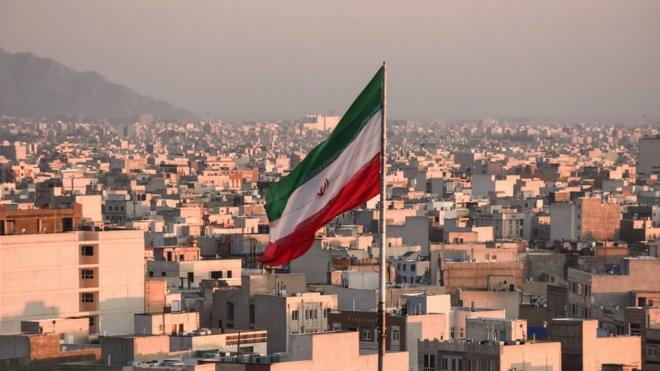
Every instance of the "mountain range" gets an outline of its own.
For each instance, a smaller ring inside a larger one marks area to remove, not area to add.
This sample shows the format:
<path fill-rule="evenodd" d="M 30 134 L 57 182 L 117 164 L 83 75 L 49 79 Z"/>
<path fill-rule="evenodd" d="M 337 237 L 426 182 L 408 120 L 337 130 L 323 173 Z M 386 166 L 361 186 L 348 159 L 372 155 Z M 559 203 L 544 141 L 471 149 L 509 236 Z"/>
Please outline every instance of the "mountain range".
<path fill-rule="evenodd" d="M 177 120 L 196 118 L 194 114 L 164 101 L 140 94 L 128 87 L 110 82 L 97 72 L 79 72 L 49 58 L 41 58 L 29 53 L 10 53 L 0 48 L 0 115 L 38 118 L 45 117 L 62 117 L 97 119 L 110 118 L 136 118 L 143 114 L 150 114 L 158 118 Z"/>

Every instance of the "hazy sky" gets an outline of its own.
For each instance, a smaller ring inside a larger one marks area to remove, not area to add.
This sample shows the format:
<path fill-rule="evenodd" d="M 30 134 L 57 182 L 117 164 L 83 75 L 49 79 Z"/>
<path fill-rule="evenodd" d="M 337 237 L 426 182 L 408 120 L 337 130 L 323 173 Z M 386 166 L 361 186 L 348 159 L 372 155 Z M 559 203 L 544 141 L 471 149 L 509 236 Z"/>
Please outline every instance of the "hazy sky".
<path fill-rule="evenodd" d="M 425 120 L 481 119 L 488 117 L 519 117 L 522 100 L 526 116 L 567 120 L 612 119 L 660 118 L 660 1 L 615 0 L 445 1 L 341 1 L 283 0 L 134 1 L 0 0 L 0 47 L 12 52 L 25 51 L 57 60 L 77 70 L 95 70 L 114 82 L 131 86 L 139 92 L 163 99 L 204 116 L 207 112 L 220 119 L 292 119 L 308 113 L 342 113 L 384 59 L 389 65 L 389 108 L 392 117 Z"/>

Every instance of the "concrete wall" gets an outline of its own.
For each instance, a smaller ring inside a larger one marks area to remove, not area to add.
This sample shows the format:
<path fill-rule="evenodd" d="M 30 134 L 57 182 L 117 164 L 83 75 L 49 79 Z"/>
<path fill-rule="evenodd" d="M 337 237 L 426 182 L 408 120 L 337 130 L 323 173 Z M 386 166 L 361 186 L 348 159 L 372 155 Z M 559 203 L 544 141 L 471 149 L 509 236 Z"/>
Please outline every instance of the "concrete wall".
<path fill-rule="evenodd" d="M 277 363 L 270 365 L 270 371 L 305 371 L 309 370 L 322 371 L 332 371 L 339 370 L 352 371 L 373 370 L 377 368 L 377 355 L 373 353 L 361 355 L 359 351 L 359 341 L 357 332 L 342 332 L 338 333 L 300 335 L 292 337 L 291 346 L 292 351 L 291 358 L 298 361 Z M 387 353 L 384 364 L 387 371 L 404 370 L 408 369 L 408 357 L 406 352 Z M 312 358 L 309 360 L 301 360 L 305 358 Z M 334 349 L 330 353 L 328 349 Z"/>
<path fill-rule="evenodd" d="M 502 346 L 500 353 L 500 370 L 531 370 L 558 371 L 562 370 L 561 343 L 557 342 L 528 343 L 517 345 Z"/>
<path fill-rule="evenodd" d="M 21 321 L 21 332 L 36 334 L 45 333 L 49 333 L 64 334 L 63 342 L 66 344 L 83 344 L 89 342 L 89 318 L 66 318 L 39 320 L 27 321 Z"/>
<path fill-rule="evenodd" d="M 199 312 L 171 312 L 173 313 L 155 314 L 137 314 L 134 316 L 135 326 L 134 333 L 144 335 L 174 334 L 189 333 L 199 329 L 200 327 L 200 319 Z"/>
<path fill-rule="evenodd" d="M 388 237 L 401 237 L 404 244 L 407 245 L 417 245 L 421 247 L 421 253 L 424 257 L 429 255 L 429 245 L 430 221 L 428 217 L 424 216 L 406 216 L 404 224 L 400 225 L 388 224 Z M 389 220 L 389 210 L 387 215 Z"/>
<path fill-rule="evenodd" d="M 548 330 L 550 340 L 562 342 L 562 363 L 565 370 L 580 370 L 587 371 L 600 369 L 604 363 L 631 365 L 641 368 L 641 338 L 637 336 L 597 337 L 598 321 L 594 320 L 556 319 L 551 321 Z"/>
<path fill-rule="evenodd" d="M 329 276 L 328 271 L 334 255 L 338 255 L 337 251 L 322 249 L 321 240 L 317 239 L 306 253 L 300 257 L 294 260 L 289 264 L 291 273 L 303 273 L 306 275 L 308 283 L 313 284 L 329 284 Z"/>
<path fill-rule="evenodd" d="M 377 309 L 377 290 L 361 289 L 355 289 L 332 286 L 324 286 L 319 288 L 323 293 L 328 294 L 336 295 L 338 302 L 338 309 L 341 311 L 369 311 Z"/>
<path fill-rule="evenodd" d="M 267 350 L 266 331 L 248 331 L 244 330 L 240 332 L 231 332 L 210 334 L 206 335 L 184 336 L 170 336 L 170 350 L 173 352 L 184 351 L 182 352 L 197 351 L 213 351 L 217 350 L 227 352 L 238 352 L 238 345 L 244 352 L 247 347 L 252 349 L 251 351 L 264 355 L 268 354 Z M 240 345 L 237 337 L 240 336 Z"/>
<path fill-rule="evenodd" d="M 5 335 L 0 337 L 0 360 L 17 358 L 28 357 L 30 354 L 30 348 L 29 337 L 22 335 Z"/>
<path fill-rule="evenodd" d="M 100 342 L 102 349 L 102 363 L 113 365 L 128 365 L 133 361 L 150 360 L 160 358 L 167 358 L 169 355 L 169 337 L 165 335 L 160 336 L 130 337 L 101 337 Z"/>
<path fill-rule="evenodd" d="M 578 201 L 578 213 L 580 222 L 579 237 L 583 240 L 616 240 L 619 235 L 621 215 L 619 205 L 616 204 L 602 203 L 600 198 L 580 198 Z"/>
<path fill-rule="evenodd" d="M 424 315 L 416 315 L 406 317 L 405 340 L 405 349 L 408 353 L 410 370 L 417 370 L 418 348 L 418 341 L 426 339 L 430 340 L 435 339 L 446 339 L 448 336 L 446 327 L 446 314 L 426 314 Z"/>
<path fill-rule="evenodd" d="M 505 319 L 505 310 L 479 310 L 481 309 L 472 310 L 465 308 L 460 308 L 454 307 L 450 313 L 449 318 L 449 326 L 447 331 L 448 339 L 461 339 L 466 338 L 467 320 L 469 318 L 492 318 Z"/>
<path fill-rule="evenodd" d="M 660 174 L 660 138 L 656 137 L 654 138 L 644 138 L 640 139 L 638 144 L 639 148 L 639 153 L 637 159 L 637 170 L 640 175 L 648 176 L 654 174 Z"/>
<path fill-rule="evenodd" d="M 482 291 L 460 290 L 460 299 L 464 307 L 472 307 L 473 305 L 478 308 L 483 308 L 504 309 L 506 312 L 506 319 L 515 319 L 519 318 L 519 309 L 523 295 L 517 291 Z"/>
<path fill-rule="evenodd" d="M 466 322 L 467 333 L 466 338 L 476 341 L 490 340 L 493 341 L 506 341 L 525 340 L 527 337 L 527 322 L 524 320 L 515 320 L 487 318 L 468 318 Z"/>
<path fill-rule="evenodd" d="M 572 203 L 555 203 L 550 206 L 551 225 L 550 232 L 550 240 L 573 240 L 577 239 L 577 225 L 575 219 L 576 212 L 575 211 L 575 205 Z"/>
<path fill-rule="evenodd" d="M 102 205 L 102 195 L 76 195 L 75 197 L 76 203 L 81 204 L 82 208 L 82 215 L 83 221 L 90 221 L 95 224 L 103 224 Z"/>
<path fill-rule="evenodd" d="M 511 284 L 518 288 L 522 287 L 524 272 L 524 264 L 517 262 L 449 262 L 443 261 L 441 266 L 443 281 L 443 286 L 449 289 L 457 288 L 470 289 L 508 289 Z"/>

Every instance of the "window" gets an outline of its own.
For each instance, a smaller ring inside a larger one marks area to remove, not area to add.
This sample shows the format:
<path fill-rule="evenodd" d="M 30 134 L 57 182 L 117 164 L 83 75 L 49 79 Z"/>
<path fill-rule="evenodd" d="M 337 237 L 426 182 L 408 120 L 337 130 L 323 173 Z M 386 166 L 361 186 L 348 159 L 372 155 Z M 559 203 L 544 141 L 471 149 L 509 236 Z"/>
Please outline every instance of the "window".
<path fill-rule="evenodd" d="M 148 274 L 149 277 L 153 277 L 154 276 L 154 272 L 153 271 L 149 271 Z"/>
<path fill-rule="evenodd" d="M 232 271 L 230 270 L 228 271 L 227 272 L 227 278 L 232 278 Z"/>
<path fill-rule="evenodd" d="M 95 317 L 91 316 L 93 317 L 89 317 L 89 325 L 90 327 L 95 325 Z"/>
<path fill-rule="evenodd" d="M 291 313 L 291 320 L 296 321 L 299 319 L 299 311 L 297 310 L 293 310 Z"/>
<path fill-rule="evenodd" d="M 371 329 L 362 329 L 362 340 L 365 341 L 371 341 Z"/>
<path fill-rule="evenodd" d="M 648 347 L 647 345 L 647 356 L 650 357 L 656 357 L 657 355 L 657 348 L 658 347 L 649 345 Z"/>
<path fill-rule="evenodd" d="M 249 311 L 249 320 L 251 324 L 254 324 L 255 320 L 255 304 L 250 304 Z"/>
<path fill-rule="evenodd" d="M 93 256 L 94 254 L 94 247 L 89 245 L 85 245 L 81 246 L 81 255 L 84 256 Z"/>
<path fill-rule="evenodd" d="M 325 308 L 323 311 L 324 318 L 327 318 L 330 312 L 330 308 Z"/>
<path fill-rule="evenodd" d="M 443 357 L 442 357 L 440 361 L 440 369 L 442 370 L 446 370 L 447 368 L 447 358 Z M 430 365 L 429 367 L 431 367 Z"/>
<path fill-rule="evenodd" d="M 427 368 L 435 368 L 435 355 L 431 354 L 425 354 L 424 357 L 424 367 Z M 446 359 L 442 358 L 442 364 L 445 365 L 444 369 L 446 369 L 446 363 Z"/>
<path fill-rule="evenodd" d="M 234 319 L 234 303 L 232 302 L 227 302 L 226 306 L 227 314 L 227 319 L 231 321 L 235 320 Z"/>
<path fill-rule="evenodd" d="M 73 218 L 68 218 L 68 217 L 62 219 L 63 232 L 67 232 L 75 230 L 74 229 L 74 225 Z"/>
<path fill-rule="evenodd" d="M 94 271 L 91 269 L 82 269 L 81 272 L 81 278 L 84 279 L 93 279 L 94 277 Z"/>
<path fill-rule="evenodd" d="M 450 334 L 450 338 L 453 339 L 455 338 L 455 327 L 451 327 Z"/>
<path fill-rule="evenodd" d="M 393 328 L 392 331 L 392 340 L 393 342 L 397 342 L 400 341 L 400 330 L 397 328 Z"/>
<path fill-rule="evenodd" d="M 92 293 L 82 293 L 81 300 L 84 303 L 93 303 L 94 301 L 94 294 Z"/>
<path fill-rule="evenodd" d="M 210 275 L 211 277 L 211 279 L 222 279 L 223 277 L 223 272 L 221 271 L 212 271 Z"/>

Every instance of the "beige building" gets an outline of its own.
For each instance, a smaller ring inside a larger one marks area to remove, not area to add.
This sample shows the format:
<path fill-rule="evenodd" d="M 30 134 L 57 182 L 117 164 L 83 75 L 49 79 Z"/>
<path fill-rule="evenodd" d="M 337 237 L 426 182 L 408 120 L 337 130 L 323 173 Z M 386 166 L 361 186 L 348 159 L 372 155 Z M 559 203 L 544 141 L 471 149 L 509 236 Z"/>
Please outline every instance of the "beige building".
<path fill-rule="evenodd" d="M 484 262 L 453 262 L 440 260 L 436 263 L 439 265 L 439 284 L 448 289 L 476 289 L 499 290 L 513 290 L 516 288 L 522 288 L 524 276 L 524 263 L 520 262 L 498 262 L 494 261 Z"/>
<path fill-rule="evenodd" d="M 290 296 L 267 294 L 257 294 L 254 298 L 254 317 L 251 316 L 250 328 L 268 330 L 268 352 L 282 352 L 287 351 L 287 346 L 290 335 L 321 332 L 329 330 L 328 319 L 330 311 L 337 309 L 337 295 L 323 295 L 317 292 L 301 293 Z M 235 308 L 233 311 L 245 309 Z"/>
<path fill-rule="evenodd" d="M 518 341 L 527 339 L 527 320 L 516 320 L 493 318 L 470 318 L 466 320 L 467 333 L 466 338 L 476 341 L 490 340 L 497 341 Z"/>
<path fill-rule="evenodd" d="M 335 370 L 350 371 L 377 370 L 377 352 L 360 350 L 358 332 L 333 332 L 327 333 L 296 335 L 291 337 L 288 356 L 284 359 L 269 359 L 259 358 L 252 361 L 238 359 L 232 362 L 223 362 L 206 360 L 202 362 L 215 362 L 217 371 L 337 371 Z M 408 354 L 404 352 L 389 352 L 384 355 L 384 371 L 399 371 L 408 369 Z"/>
<path fill-rule="evenodd" d="M 425 371 L 451 371 L 474 370 L 484 371 L 489 370 L 498 371 L 529 370 L 540 370 L 557 371 L 562 370 L 561 344 L 557 342 L 500 342 L 490 341 L 479 343 L 464 341 L 431 341 L 425 340 L 419 342 L 418 369 Z"/>
<path fill-rule="evenodd" d="M 172 260 L 151 260 L 147 262 L 147 278 L 165 278 L 167 282 L 167 287 L 192 288 L 199 288 L 201 281 L 210 279 L 223 281 L 230 286 L 237 286 L 240 284 L 241 268 L 241 259 L 230 259 L 178 261 L 171 256 Z"/>
<path fill-rule="evenodd" d="M 73 347 L 62 346 L 61 342 L 60 335 L 56 333 L 43 333 L 41 334 L 24 334 L 0 335 L 0 370 L 7 371 L 20 371 L 25 370 L 44 371 L 56 370 L 58 364 L 69 362 L 95 362 L 101 358 L 101 348 L 97 345 L 92 345 Z"/>
<path fill-rule="evenodd" d="M 616 240 L 619 235 L 621 214 L 619 205 L 612 203 L 603 203 L 600 198 L 594 197 L 582 197 L 573 202 L 559 203 L 553 203 L 550 208 L 551 218 L 551 240 Z"/>
<path fill-rule="evenodd" d="M 614 337 L 610 336 L 598 337 L 598 321 L 594 320 L 564 319 L 554 319 L 549 323 L 548 330 L 549 340 L 561 342 L 561 349 L 563 370 L 570 371 L 586 371 L 599 370 L 606 364 L 615 364 L 629 366 L 640 369 L 642 364 L 641 355 L 641 336 L 620 336 Z"/>
<path fill-rule="evenodd" d="M 46 319 L 27 321 L 22 321 L 20 325 L 20 332 L 27 334 L 49 334 L 53 333 L 59 336 L 61 344 L 84 344 L 89 342 L 89 320 L 84 317 L 79 318 L 68 318 Z"/>
<path fill-rule="evenodd" d="M 200 328 L 199 312 L 171 312 L 169 313 L 147 313 L 135 314 L 134 319 L 134 334 L 145 335 L 159 335 L 163 334 L 172 335 L 179 335 L 192 333 Z"/>
<path fill-rule="evenodd" d="M 60 233 L 0 236 L 0 333 L 10 333 L 19 331 L 21 321 L 54 318 L 87 317 L 89 321 L 89 332 L 94 333 L 121 334 L 133 332 L 133 314 L 144 311 L 144 241 L 142 231 L 124 230 L 120 231 L 86 232 L 81 231 Z"/>
<path fill-rule="evenodd" d="M 655 277 L 660 267 L 660 259 L 645 258 L 624 258 L 620 260 L 618 265 L 610 265 L 604 268 L 594 267 L 591 272 L 568 268 L 568 306 L 566 315 L 577 318 L 593 318 L 601 320 L 605 317 L 604 311 L 617 307 L 624 307 L 634 305 L 646 305 L 646 303 L 633 303 L 634 291 L 647 291 L 656 295 L 660 288 L 660 280 L 648 278 Z M 645 298 L 650 295 L 636 295 Z"/>
<path fill-rule="evenodd" d="M 392 314 L 388 313 L 386 318 L 387 330 L 386 348 L 390 351 L 407 351 L 409 356 L 409 370 L 417 370 L 417 353 L 418 339 L 443 339 L 447 336 L 445 327 L 446 315 L 442 313 L 428 314 Z M 378 314 L 374 311 L 343 311 L 330 313 L 329 320 L 333 331 L 355 331 L 359 333 L 361 349 L 377 349 L 377 322 Z"/>
<path fill-rule="evenodd" d="M 338 303 L 337 295 L 323 295 L 317 292 L 306 292 L 306 285 L 305 274 L 251 274 L 242 276 L 241 287 L 220 289 L 214 292 L 211 313 L 202 314 L 203 327 L 208 327 L 226 329 L 266 329 L 268 333 L 268 352 L 281 352 L 286 351 L 289 335 L 303 333 L 327 331 L 328 327 L 328 315 L 331 310 L 336 310 Z M 206 318 L 210 318 L 210 322 L 206 322 Z"/>

